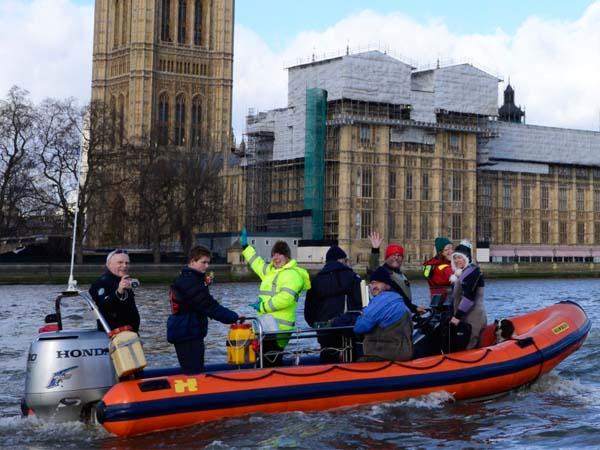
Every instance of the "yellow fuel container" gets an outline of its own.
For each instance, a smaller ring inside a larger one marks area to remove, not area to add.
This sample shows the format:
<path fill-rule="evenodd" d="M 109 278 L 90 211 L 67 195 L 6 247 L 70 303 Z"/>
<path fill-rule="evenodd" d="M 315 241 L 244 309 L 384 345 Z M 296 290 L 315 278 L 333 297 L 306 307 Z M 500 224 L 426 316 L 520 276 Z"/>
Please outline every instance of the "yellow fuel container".
<path fill-rule="evenodd" d="M 252 345 L 252 344 L 255 339 L 255 334 L 250 323 L 244 324 L 232 324 L 227 339 L 227 347 L 228 363 L 230 364 L 239 365 L 248 363 L 252 364 L 256 362 L 256 354 Z"/>
<path fill-rule="evenodd" d="M 139 336 L 134 332 L 119 328 L 114 330 L 109 334 L 110 338 L 109 351 L 118 378 L 134 373 L 143 369 L 147 364 Z"/>

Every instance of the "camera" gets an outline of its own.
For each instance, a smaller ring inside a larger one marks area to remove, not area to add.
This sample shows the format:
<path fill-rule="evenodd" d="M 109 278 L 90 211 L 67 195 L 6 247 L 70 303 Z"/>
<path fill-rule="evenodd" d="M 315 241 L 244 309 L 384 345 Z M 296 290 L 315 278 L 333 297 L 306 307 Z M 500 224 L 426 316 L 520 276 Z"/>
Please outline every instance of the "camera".
<path fill-rule="evenodd" d="M 139 287 L 140 286 L 140 282 L 139 280 L 134 278 L 130 278 L 130 287 L 133 289 L 135 289 Z"/>

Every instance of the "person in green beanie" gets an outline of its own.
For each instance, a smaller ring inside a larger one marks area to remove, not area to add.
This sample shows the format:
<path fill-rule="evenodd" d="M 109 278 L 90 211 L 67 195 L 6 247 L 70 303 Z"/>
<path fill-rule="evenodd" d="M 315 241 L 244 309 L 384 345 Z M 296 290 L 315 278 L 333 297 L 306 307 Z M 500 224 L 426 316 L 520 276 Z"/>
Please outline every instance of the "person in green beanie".
<path fill-rule="evenodd" d="M 433 299 L 437 294 L 443 300 L 447 297 L 452 287 L 450 277 L 453 273 L 450 258 L 454 248 L 452 243 L 447 237 L 437 237 L 434 242 L 436 253 L 434 257 L 424 262 L 423 267 L 423 273 L 428 282 L 430 291 L 430 298 Z"/>

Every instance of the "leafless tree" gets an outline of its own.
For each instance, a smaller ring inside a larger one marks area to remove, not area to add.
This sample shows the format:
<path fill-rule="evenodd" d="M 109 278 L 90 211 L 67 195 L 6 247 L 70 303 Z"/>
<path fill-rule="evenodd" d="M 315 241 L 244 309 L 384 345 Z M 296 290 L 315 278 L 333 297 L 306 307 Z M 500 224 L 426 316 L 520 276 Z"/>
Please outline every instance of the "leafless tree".
<path fill-rule="evenodd" d="M 48 211 L 56 211 L 61 220 L 59 232 L 68 233 L 73 226 L 78 174 L 78 163 L 82 148 L 83 113 L 73 99 L 62 100 L 46 99 L 37 109 L 36 130 L 38 169 L 42 177 L 33 187 L 37 201 L 46 207 Z"/>
<path fill-rule="evenodd" d="M 35 163 L 32 157 L 35 146 L 34 124 L 36 119 L 34 107 L 27 97 L 28 92 L 15 86 L 9 90 L 6 98 L 0 101 L 0 235 L 16 234 L 25 218 L 35 210 L 37 206 L 31 197 Z"/>

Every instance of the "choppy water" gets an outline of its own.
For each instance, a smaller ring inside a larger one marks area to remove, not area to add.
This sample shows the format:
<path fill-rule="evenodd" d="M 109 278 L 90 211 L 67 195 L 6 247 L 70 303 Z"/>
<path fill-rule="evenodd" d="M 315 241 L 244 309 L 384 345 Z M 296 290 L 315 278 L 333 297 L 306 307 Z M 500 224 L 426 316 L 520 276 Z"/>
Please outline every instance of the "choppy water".
<path fill-rule="evenodd" d="M 87 426 L 80 423 L 51 424 L 35 419 L 21 419 L 19 402 L 23 392 L 27 351 L 31 339 L 47 313 L 52 312 L 59 286 L 33 286 L 0 286 L 0 448 L 23 449 L 71 448 L 130 449 L 163 448 L 345 448 L 516 448 L 527 449 L 586 448 L 597 447 L 600 433 L 600 331 L 593 327 L 583 347 L 533 386 L 492 401 L 480 403 L 453 403 L 449 395 L 442 393 L 411 400 L 314 413 L 259 414 L 200 425 L 185 429 L 125 439 L 115 438 L 98 426 Z M 489 280 L 486 289 L 486 304 L 489 320 L 515 315 L 567 299 L 579 301 L 595 324 L 600 323 L 600 280 Z M 141 286 L 137 295 L 142 321 L 141 335 L 150 366 L 171 366 L 177 363 L 173 348 L 165 340 L 165 326 L 168 310 L 165 286 Z M 211 292 L 227 306 L 249 316 L 251 311 L 246 305 L 255 299 L 257 284 L 215 284 Z M 225 361 L 225 326 L 212 321 L 207 340 L 207 361 Z M 62 313 L 74 323 L 89 323 L 89 318 L 74 307 Z M 414 297 L 424 303 L 427 289 L 425 283 L 413 283 Z"/>

